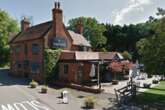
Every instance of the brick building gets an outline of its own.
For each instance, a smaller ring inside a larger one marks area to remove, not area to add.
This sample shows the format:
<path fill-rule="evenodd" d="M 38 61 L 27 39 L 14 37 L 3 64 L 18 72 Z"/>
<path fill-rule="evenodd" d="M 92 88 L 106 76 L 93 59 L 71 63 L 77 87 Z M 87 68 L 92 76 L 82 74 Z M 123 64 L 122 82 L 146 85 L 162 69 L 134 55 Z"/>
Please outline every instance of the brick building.
<path fill-rule="evenodd" d="M 10 40 L 9 45 L 10 43 L 11 53 L 11 71 L 13 75 L 19 76 L 23 76 L 32 78 L 38 81 L 42 81 L 43 79 L 43 53 L 45 48 L 62 48 L 63 50 L 61 53 L 59 67 L 59 80 L 66 82 L 82 83 L 90 80 L 91 76 L 90 76 L 92 65 L 94 65 L 94 66 L 97 71 L 98 74 L 99 72 L 99 64 L 103 61 L 108 62 L 121 56 L 117 53 L 111 52 L 92 52 L 90 43 L 88 42 L 82 34 L 83 32 L 83 27 L 81 23 L 82 22 L 77 23 L 77 31 L 75 32 L 66 29 L 66 28 L 63 22 L 63 12 L 61 8 L 60 10 L 60 4 L 59 2 L 55 2 L 55 6 L 53 10 L 52 11 L 52 21 L 50 21 L 33 26 L 30 26 L 30 23 L 28 19 L 24 18 L 21 22 L 21 32 L 20 32 Z M 100 76 L 96 74 L 98 77 Z"/>

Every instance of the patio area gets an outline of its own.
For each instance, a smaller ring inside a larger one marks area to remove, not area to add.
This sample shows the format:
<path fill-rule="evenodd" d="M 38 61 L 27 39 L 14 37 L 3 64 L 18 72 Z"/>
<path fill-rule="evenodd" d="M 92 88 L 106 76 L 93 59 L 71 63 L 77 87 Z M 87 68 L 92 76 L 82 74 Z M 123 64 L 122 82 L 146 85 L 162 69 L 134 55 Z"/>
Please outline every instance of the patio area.
<path fill-rule="evenodd" d="M 120 82 L 116 85 L 111 84 L 113 83 L 101 83 L 101 90 L 102 88 L 104 93 L 108 93 L 115 94 L 115 93 L 114 89 L 118 89 L 122 88 L 127 85 L 127 84 L 129 81 L 130 80 L 126 80 L 122 81 L 118 81 Z M 139 80 L 135 78 L 134 80 L 135 82 L 141 84 L 138 86 L 143 87 L 143 84 L 146 83 L 148 84 L 149 82 L 151 85 L 151 87 L 154 87 L 159 84 L 152 84 L 152 81 L 156 78 L 154 77 L 150 78 L 148 78 Z M 147 90 L 148 89 L 142 88 L 138 89 L 139 92 L 143 92 Z M 96 89 L 97 88 L 100 88 L 96 85 L 91 87 L 94 88 Z"/>

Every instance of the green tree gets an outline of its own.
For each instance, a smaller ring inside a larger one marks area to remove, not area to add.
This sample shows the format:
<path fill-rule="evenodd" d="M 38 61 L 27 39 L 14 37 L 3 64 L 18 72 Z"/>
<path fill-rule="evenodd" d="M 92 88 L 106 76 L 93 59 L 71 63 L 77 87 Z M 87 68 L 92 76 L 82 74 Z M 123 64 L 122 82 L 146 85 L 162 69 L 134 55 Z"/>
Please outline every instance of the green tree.
<path fill-rule="evenodd" d="M 126 51 L 130 53 L 132 56 L 132 58 L 135 62 L 140 57 L 137 51 L 136 45 L 136 41 L 137 42 L 142 38 L 144 38 L 150 36 L 152 32 L 151 29 L 150 22 L 146 23 L 142 23 L 135 25 L 132 24 L 128 25 L 121 26 L 119 25 L 114 25 L 106 24 L 106 31 L 104 32 L 104 36 L 105 35 L 107 39 L 106 48 L 109 51 L 117 51 L 121 52 Z"/>
<path fill-rule="evenodd" d="M 122 55 L 124 58 L 124 59 L 128 60 L 132 60 L 132 56 L 128 51 L 124 51 L 122 54 Z"/>
<path fill-rule="evenodd" d="M 161 16 L 165 16 L 165 10 L 163 8 L 159 8 L 157 9 L 158 11 L 156 14 L 156 15 Z"/>
<path fill-rule="evenodd" d="M 12 33 L 17 33 L 18 31 L 19 30 L 17 21 L 10 17 L 8 13 L 0 9 L 0 66 L 1 66 L 9 61 L 9 47 L 8 43 L 9 35 Z"/>
<path fill-rule="evenodd" d="M 160 18 L 162 19 L 157 20 L 157 21 L 152 23 L 152 27 L 155 32 L 154 33 L 151 37 L 145 38 L 140 40 L 137 44 L 137 46 L 138 50 L 142 57 L 142 60 L 145 66 L 145 70 L 149 73 L 154 74 L 165 74 L 165 56 L 164 58 L 165 52 L 165 42 L 164 44 L 165 40 L 165 17 Z"/>
<path fill-rule="evenodd" d="M 83 34 L 86 38 L 88 40 L 89 40 L 93 48 L 93 49 L 97 50 L 95 49 L 99 49 L 101 50 L 106 43 L 107 41 L 106 37 L 103 34 L 103 32 L 106 30 L 104 25 L 99 23 L 98 22 L 95 18 L 85 17 L 77 17 L 79 18 L 75 18 L 70 20 L 69 21 L 68 25 L 69 23 L 68 29 L 75 31 L 76 31 L 76 26 L 79 21 L 81 21 L 81 22 L 83 25 L 84 29 Z"/>

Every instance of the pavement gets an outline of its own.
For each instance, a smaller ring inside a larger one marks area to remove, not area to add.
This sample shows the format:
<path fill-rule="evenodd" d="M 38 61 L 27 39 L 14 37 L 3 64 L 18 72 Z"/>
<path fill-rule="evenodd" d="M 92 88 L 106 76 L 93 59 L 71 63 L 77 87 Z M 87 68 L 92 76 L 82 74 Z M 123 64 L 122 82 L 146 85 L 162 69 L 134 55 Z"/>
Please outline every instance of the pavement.
<path fill-rule="evenodd" d="M 86 96 L 94 96 L 96 99 L 96 105 L 94 110 L 108 110 L 105 108 L 109 108 L 114 106 L 114 100 L 115 96 L 112 94 L 108 93 L 96 94 L 88 93 L 67 88 L 48 88 L 48 92 L 49 93 L 45 94 L 40 93 L 40 92 L 42 85 L 41 85 L 34 89 L 29 88 L 29 80 L 25 78 L 18 78 L 12 77 L 8 75 L 8 70 L 0 69 L 0 110 L 83 110 L 84 108 L 84 100 Z M 68 104 L 64 104 L 63 105 L 62 100 L 60 97 L 62 91 L 63 91 L 66 90 L 69 92 L 68 95 L 69 102 Z"/>

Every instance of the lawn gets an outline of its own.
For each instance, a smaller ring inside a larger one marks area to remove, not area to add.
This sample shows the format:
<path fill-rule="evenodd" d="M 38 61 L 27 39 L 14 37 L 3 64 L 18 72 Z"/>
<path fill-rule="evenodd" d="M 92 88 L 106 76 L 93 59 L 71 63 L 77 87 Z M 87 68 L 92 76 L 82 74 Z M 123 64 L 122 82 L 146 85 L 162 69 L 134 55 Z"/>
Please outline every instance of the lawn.
<path fill-rule="evenodd" d="M 155 87 L 149 89 L 143 93 L 138 95 L 135 100 L 137 103 L 141 104 L 156 105 L 165 106 L 165 81 L 161 81 L 159 85 Z"/>

